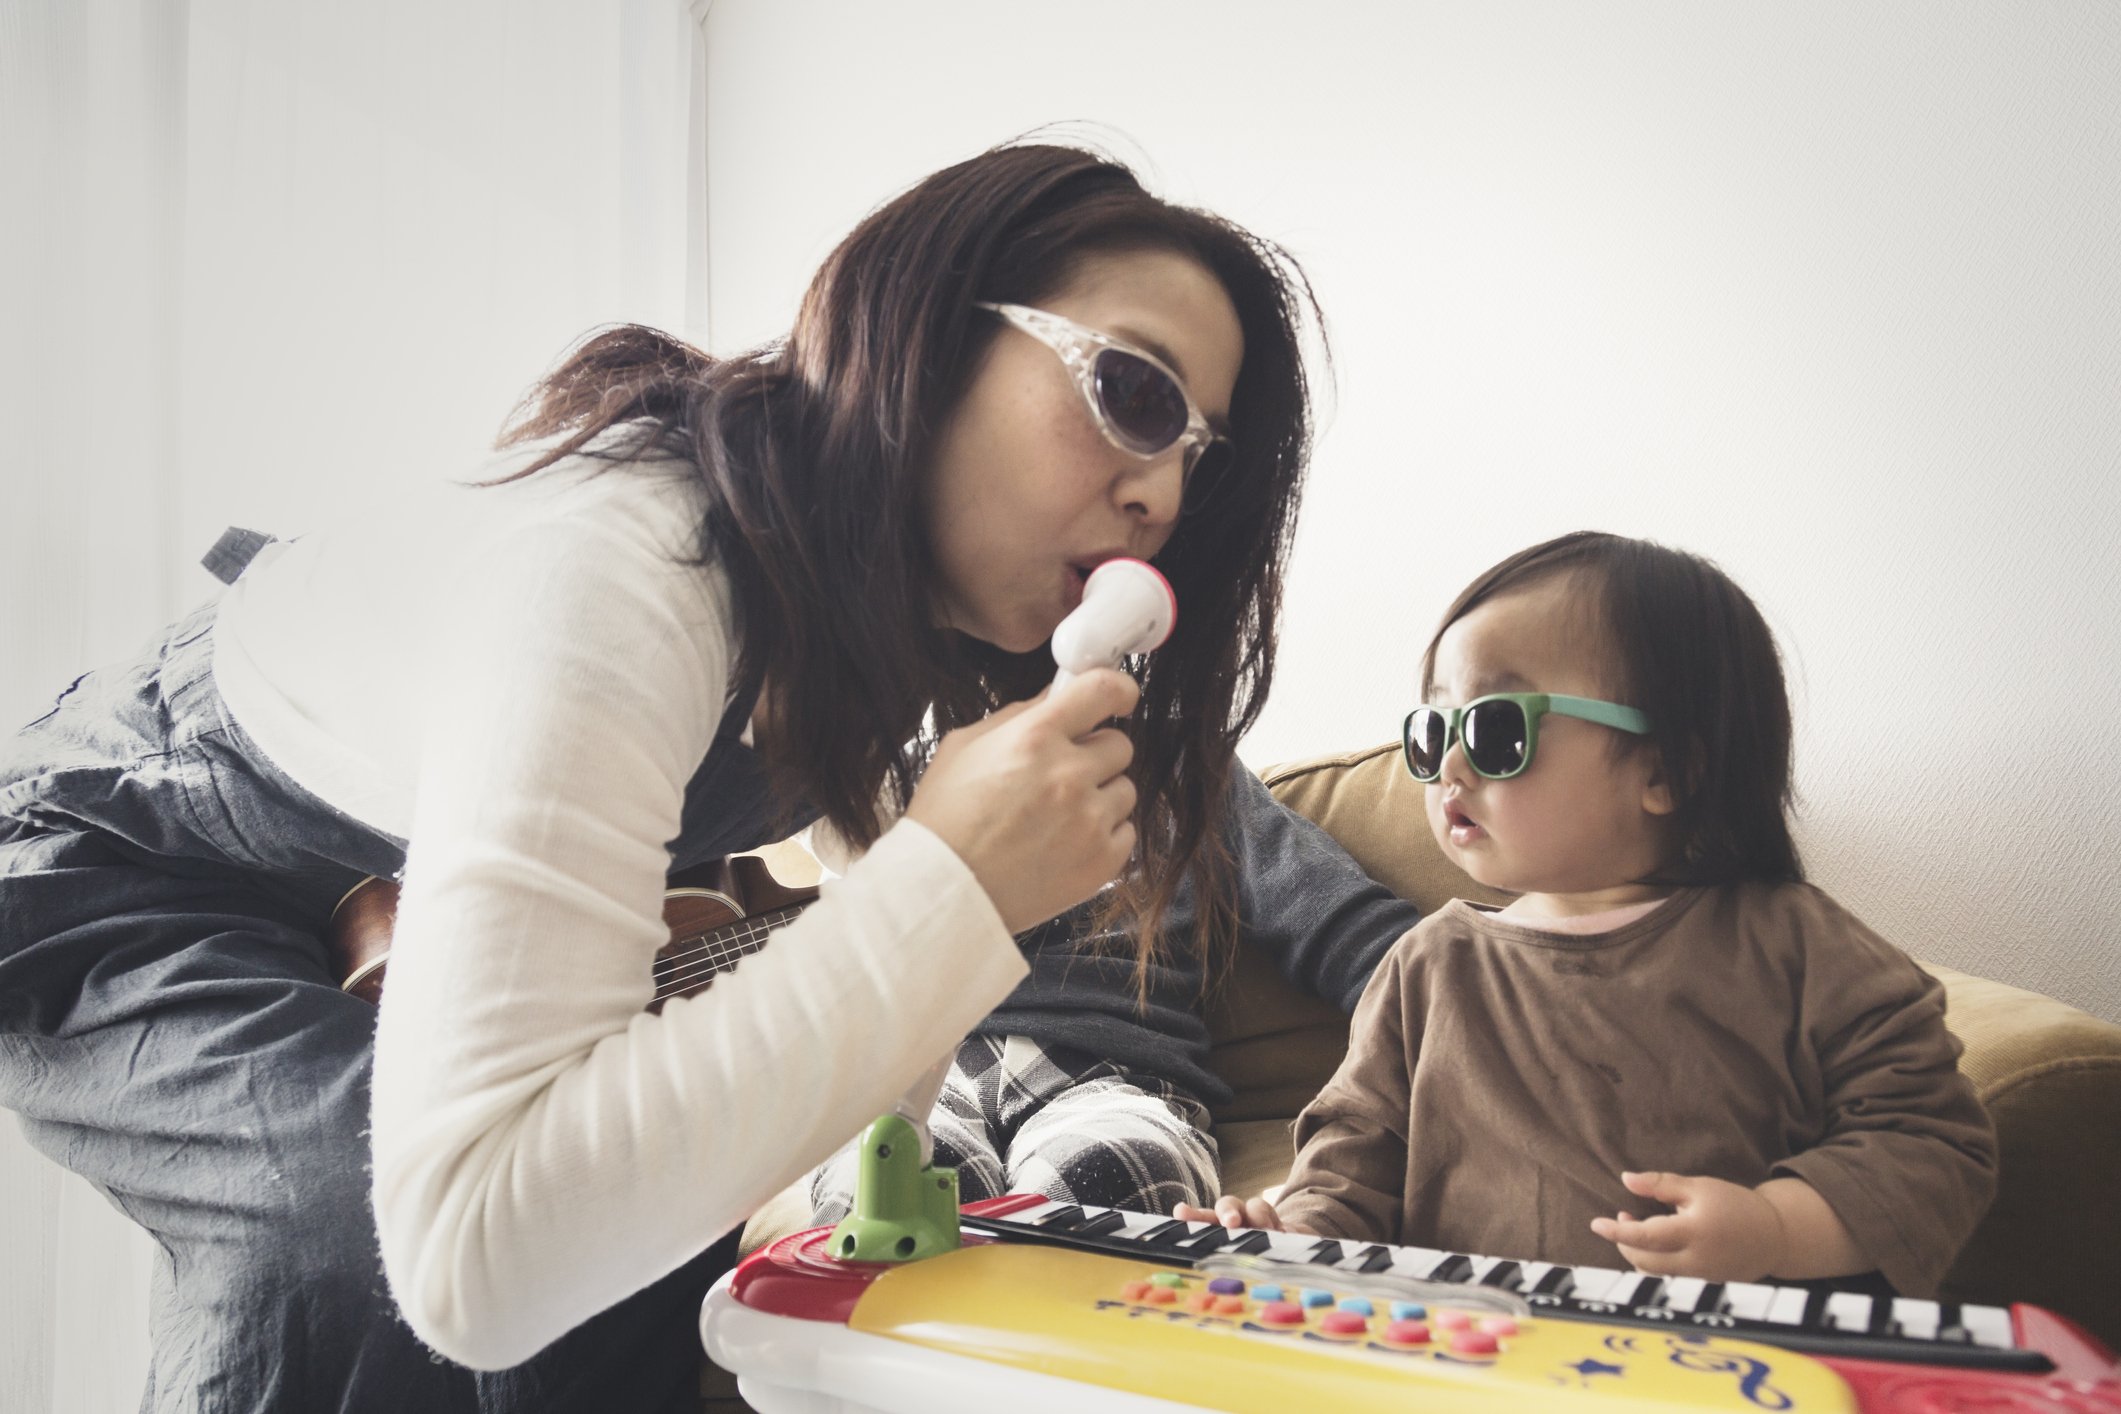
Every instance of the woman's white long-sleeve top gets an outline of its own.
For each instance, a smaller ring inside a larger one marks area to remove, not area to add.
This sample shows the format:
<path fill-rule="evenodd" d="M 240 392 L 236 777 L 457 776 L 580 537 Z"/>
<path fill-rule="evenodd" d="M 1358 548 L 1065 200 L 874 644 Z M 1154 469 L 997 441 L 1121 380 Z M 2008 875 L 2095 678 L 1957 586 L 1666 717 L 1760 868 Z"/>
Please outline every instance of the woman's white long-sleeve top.
<path fill-rule="evenodd" d="M 683 1263 L 876 1116 L 1013 988 L 1026 966 L 991 902 L 957 854 L 917 823 L 900 821 L 769 946 L 705 992 L 649 1014 L 651 956 L 666 939 L 659 905 L 684 793 L 728 705 L 735 650 L 727 580 L 697 556 L 702 495 L 692 470 L 675 461 L 614 468 L 575 460 L 503 487 L 440 490 L 432 507 L 269 546 L 225 597 L 217 625 L 216 680 L 235 720 L 296 781 L 352 817 L 409 842 L 404 887 L 377 1034 L 373 1089 L 374 1197 L 386 1275 L 411 1326 L 442 1355 L 477 1368 L 504 1368 Z"/>

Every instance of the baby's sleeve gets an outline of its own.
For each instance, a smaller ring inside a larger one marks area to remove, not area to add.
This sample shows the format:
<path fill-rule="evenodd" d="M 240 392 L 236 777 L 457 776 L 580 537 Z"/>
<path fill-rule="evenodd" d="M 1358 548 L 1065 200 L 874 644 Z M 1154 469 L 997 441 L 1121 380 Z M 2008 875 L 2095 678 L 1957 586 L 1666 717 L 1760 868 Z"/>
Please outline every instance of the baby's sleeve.
<path fill-rule="evenodd" d="M 1348 1055 L 1320 1093 L 1301 1113 L 1295 1125 L 1296 1160 L 1276 1209 L 1290 1228 L 1338 1238 L 1388 1242 L 1400 1240 L 1407 1167 L 1412 1072 L 1420 1042 L 1419 1026 L 1409 1026 L 1409 933 L 1378 966 L 1354 1011 Z"/>
<path fill-rule="evenodd" d="M 1947 1028 L 1944 987 L 1900 951 L 1815 890 L 1810 905 L 1804 909 L 1804 1038 L 1816 1059 L 1824 1101 L 1825 1133 L 1817 1145 L 1775 1166 L 1775 1176 L 1800 1178 L 1820 1193 L 1887 1280 L 1903 1295 L 1929 1297 L 1995 1196 L 1997 1155 L 1993 1125 L 1970 1083 L 1957 1067 L 1961 1045 Z"/>

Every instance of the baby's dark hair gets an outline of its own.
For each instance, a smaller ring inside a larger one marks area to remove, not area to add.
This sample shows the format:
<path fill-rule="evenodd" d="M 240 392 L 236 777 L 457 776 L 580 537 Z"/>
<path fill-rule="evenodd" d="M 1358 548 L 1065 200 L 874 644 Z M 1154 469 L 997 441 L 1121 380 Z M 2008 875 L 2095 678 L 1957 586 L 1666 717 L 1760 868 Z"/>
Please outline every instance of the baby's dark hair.
<path fill-rule="evenodd" d="M 1435 656 L 1443 631 L 1486 600 L 1560 574 L 1578 582 L 1586 615 L 1601 629 L 1612 657 L 1599 676 L 1607 693 L 1647 714 L 1652 728 L 1647 740 L 1616 733 L 1616 751 L 1645 746 L 1657 752 L 1675 801 L 1672 853 L 1648 883 L 1800 882 L 1804 872 L 1788 825 L 1792 798 L 1792 721 L 1781 661 L 1771 630 L 1750 597 L 1711 560 L 1653 542 L 1581 530 L 1515 553 L 1477 577 L 1449 608 L 1422 658 L 1424 693 L 1432 682 Z"/>

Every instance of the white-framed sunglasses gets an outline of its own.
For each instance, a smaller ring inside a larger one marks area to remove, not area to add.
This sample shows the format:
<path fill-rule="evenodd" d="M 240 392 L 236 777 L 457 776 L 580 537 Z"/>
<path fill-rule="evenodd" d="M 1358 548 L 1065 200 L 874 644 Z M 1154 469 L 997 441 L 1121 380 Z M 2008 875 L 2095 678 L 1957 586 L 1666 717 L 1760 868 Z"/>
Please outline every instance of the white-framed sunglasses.
<path fill-rule="evenodd" d="M 1058 315 L 1030 306 L 979 301 L 975 307 L 993 312 L 1053 350 L 1067 368 L 1101 432 L 1112 445 L 1146 460 L 1161 455 L 1176 445 L 1182 445 L 1183 506 L 1191 511 L 1212 495 L 1230 465 L 1234 451 L 1229 438 L 1215 431 L 1174 372 L 1149 352 Z"/>

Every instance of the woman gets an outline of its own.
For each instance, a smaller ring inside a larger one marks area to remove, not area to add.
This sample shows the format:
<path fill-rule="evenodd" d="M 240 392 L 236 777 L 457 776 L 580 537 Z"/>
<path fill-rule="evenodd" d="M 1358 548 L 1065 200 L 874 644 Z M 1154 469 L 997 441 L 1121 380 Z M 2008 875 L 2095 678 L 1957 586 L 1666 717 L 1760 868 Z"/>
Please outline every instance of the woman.
<path fill-rule="evenodd" d="M 159 1242 L 151 1408 L 679 1408 L 692 1397 L 697 1303 L 744 1215 L 890 1103 L 1025 974 L 1012 936 L 1126 876 L 1104 903 L 1154 949 L 1158 920 L 1185 879 L 1228 932 L 1229 864 L 1216 847 L 1233 750 L 1271 681 L 1274 619 L 1309 431 L 1296 327 L 1307 291 L 1280 253 L 1222 220 L 1149 197 L 1122 166 L 1067 147 L 1003 147 L 931 176 L 863 221 L 818 272 L 786 344 L 720 362 L 642 328 L 594 337 L 534 391 L 508 437 L 514 461 L 437 513 L 266 547 L 233 584 L 131 662 L 84 677 L 0 759 L 0 1097 L 43 1151 L 93 1181 Z M 644 1013 L 668 870 L 777 839 L 815 815 L 861 859 L 771 946 L 705 993 Z M 1185 610 L 1177 635 L 1137 673 L 1092 672 L 1045 698 L 1045 641 L 1099 561 L 1153 556 Z M 337 990 L 319 937 L 334 902 L 364 874 L 404 877 L 381 1015 Z"/>

